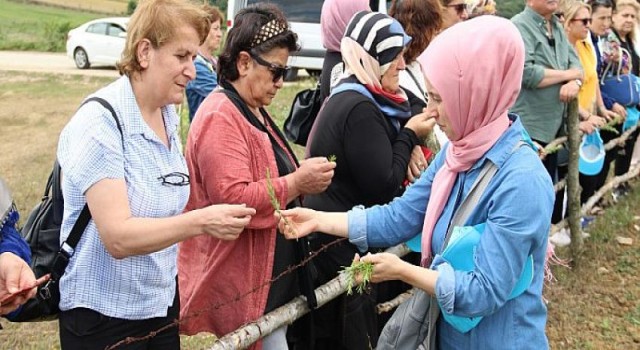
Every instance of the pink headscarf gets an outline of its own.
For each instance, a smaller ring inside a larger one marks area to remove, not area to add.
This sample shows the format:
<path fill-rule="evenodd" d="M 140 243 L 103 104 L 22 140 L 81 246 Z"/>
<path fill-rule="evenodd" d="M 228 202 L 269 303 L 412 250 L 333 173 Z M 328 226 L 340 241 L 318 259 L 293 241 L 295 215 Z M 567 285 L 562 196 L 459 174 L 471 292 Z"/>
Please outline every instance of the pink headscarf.
<path fill-rule="evenodd" d="M 321 35 L 323 46 L 330 51 L 339 52 L 341 40 L 348 24 L 353 15 L 360 11 L 370 11 L 369 0 L 325 0 L 322 7 L 320 23 L 321 25 Z"/>
<path fill-rule="evenodd" d="M 436 173 L 432 186 L 423 228 L 422 245 L 422 266 L 429 266 L 431 259 L 431 241 L 434 228 L 450 195 L 458 173 L 466 171 L 492 147 L 509 126 L 508 109 L 514 104 L 520 91 L 524 65 L 525 50 L 523 41 L 517 28 L 509 20 L 494 16 L 482 16 L 458 24 L 442 32 L 417 59 L 426 77 L 441 97 L 452 128 L 460 139 L 452 140 L 446 151 L 444 166 Z"/>

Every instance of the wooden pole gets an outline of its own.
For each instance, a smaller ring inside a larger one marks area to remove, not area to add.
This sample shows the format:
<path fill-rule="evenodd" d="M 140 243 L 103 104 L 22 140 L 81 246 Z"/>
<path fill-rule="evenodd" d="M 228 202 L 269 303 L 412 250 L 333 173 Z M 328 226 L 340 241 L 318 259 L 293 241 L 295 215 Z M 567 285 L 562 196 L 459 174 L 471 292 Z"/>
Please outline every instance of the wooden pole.
<path fill-rule="evenodd" d="M 256 320 L 218 339 L 211 348 L 211 350 L 220 350 L 245 349 L 255 342 L 276 330 L 286 324 L 290 324 L 310 311 L 308 307 L 304 296 L 298 296 L 288 303 L 278 308 Z M 341 273 L 339 276 L 316 289 L 315 292 L 318 304 L 318 308 L 337 297 L 346 291 L 347 281 L 346 274 Z M 404 243 L 385 250 L 388 252 L 401 257 L 411 252 Z"/>
<path fill-rule="evenodd" d="M 583 249 L 583 241 L 580 222 L 581 212 L 580 195 L 581 189 L 579 183 L 579 172 L 578 167 L 579 149 L 581 138 L 579 128 L 578 101 L 575 99 L 568 104 L 567 121 L 567 127 L 569 146 L 569 159 L 567 179 L 567 207 L 569 226 L 571 234 L 571 247 L 572 260 L 578 264 L 578 259 Z"/>

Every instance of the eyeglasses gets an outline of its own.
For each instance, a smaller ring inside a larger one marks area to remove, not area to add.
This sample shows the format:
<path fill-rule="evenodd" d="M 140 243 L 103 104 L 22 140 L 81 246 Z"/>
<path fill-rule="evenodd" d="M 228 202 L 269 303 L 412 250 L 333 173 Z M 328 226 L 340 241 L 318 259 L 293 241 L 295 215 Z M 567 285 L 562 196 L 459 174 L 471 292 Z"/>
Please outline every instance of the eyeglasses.
<path fill-rule="evenodd" d="M 288 73 L 291 67 L 287 66 L 280 66 L 276 64 L 267 61 L 262 58 L 258 55 L 251 51 L 248 51 L 249 55 L 259 64 L 269 69 L 272 74 L 274 83 L 278 82 L 282 78 Z"/>
<path fill-rule="evenodd" d="M 455 9 L 457 15 L 461 15 L 466 9 L 466 4 L 462 3 L 458 3 L 460 4 L 452 4 L 446 5 L 446 7 L 450 7 Z"/>
<path fill-rule="evenodd" d="M 161 180 L 162 185 L 167 186 L 187 186 L 190 184 L 190 180 L 189 175 L 179 172 L 172 172 L 165 175 L 162 175 L 156 179 Z"/>
<path fill-rule="evenodd" d="M 570 20 L 573 22 L 576 21 L 580 21 L 582 22 L 584 26 L 586 26 L 590 24 L 591 24 L 591 18 L 584 18 L 580 19 L 574 19 Z"/>

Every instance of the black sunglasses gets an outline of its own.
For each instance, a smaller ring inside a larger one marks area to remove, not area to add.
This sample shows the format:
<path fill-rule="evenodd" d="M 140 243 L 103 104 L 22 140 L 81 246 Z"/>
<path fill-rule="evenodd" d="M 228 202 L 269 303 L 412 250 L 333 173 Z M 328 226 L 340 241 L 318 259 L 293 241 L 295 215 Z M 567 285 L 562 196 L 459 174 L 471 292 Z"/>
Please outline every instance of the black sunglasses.
<path fill-rule="evenodd" d="M 570 20 L 573 22 L 574 21 L 580 21 L 582 22 L 584 26 L 586 26 L 590 24 L 591 24 L 591 18 L 584 18 L 580 19 L 574 19 Z"/>
<path fill-rule="evenodd" d="M 269 69 L 272 74 L 273 78 L 273 82 L 275 83 L 285 76 L 289 71 L 292 68 L 288 66 L 280 66 L 276 64 L 267 61 L 251 51 L 248 51 L 249 55 L 259 64 Z"/>
<path fill-rule="evenodd" d="M 167 186 L 187 186 L 190 184 L 190 180 L 189 175 L 179 172 L 172 172 L 166 175 L 162 175 L 156 179 L 161 180 L 162 185 Z"/>
<path fill-rule="evenodd" d="M 457 15 L 461 15 L 466 9 L 466 4 L 462 3 L 458 4 L 454 4 L 446 5 L 446 7 L 450 7 L 454 8 L 457 14 Z"/>

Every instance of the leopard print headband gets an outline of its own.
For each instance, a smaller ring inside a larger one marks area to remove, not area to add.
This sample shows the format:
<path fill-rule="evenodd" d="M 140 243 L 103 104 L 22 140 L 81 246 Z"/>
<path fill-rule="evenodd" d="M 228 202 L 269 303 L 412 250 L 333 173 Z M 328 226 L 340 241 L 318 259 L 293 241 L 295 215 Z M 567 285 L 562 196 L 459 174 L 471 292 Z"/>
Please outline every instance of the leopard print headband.
<path fill-rule="evenodd" d="M 272 38 L 285 32 L 288 28 L 286 24 L 278 21 L 274 19 L 270 21 L 261 27 L 258 33 L 255 35 L 251 44 L 251 49 L 267 41 Z"/>

